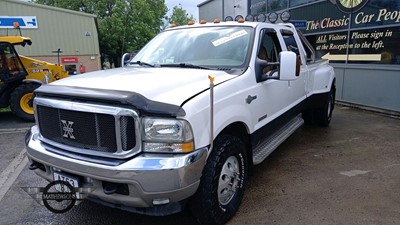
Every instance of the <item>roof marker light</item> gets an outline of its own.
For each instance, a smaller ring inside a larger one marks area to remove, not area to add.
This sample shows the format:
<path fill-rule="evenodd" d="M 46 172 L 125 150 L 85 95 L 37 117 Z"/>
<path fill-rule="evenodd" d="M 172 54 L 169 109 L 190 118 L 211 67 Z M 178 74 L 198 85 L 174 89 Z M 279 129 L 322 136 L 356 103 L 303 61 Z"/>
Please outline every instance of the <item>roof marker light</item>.
<path fill-rule="evenodd" d="M 235 21 L 239 22 L 240 19 L 243 19 L 243 16 L 239 15 L 238 14 L 235 18 Z"/>
<path fill-rule="evenodd" d="M 260 22 L 265 22 L 266 20 L 266 15 L 264 14 L 259 14 L 256 18 L 257 21 Z"/>
<path fill-rule="evenodd" d="M 192 20 L 190 20 L 190 22 L 189 20 L 187 24 L 190 25 L 194 25 L 196 23 Z"/>
<path fill-rule="evenodd" d="M 216 18 L 216 20 L 215 18 L 213 22 L 216 23 L 220 23 L 221 22 L 219 18 Z"/>
<path fill-rule="evenodd" d="M 268 15 L 268 19 L 271 23 L 275 23 L 278 19 L 278 14 L 274 12 L 272 12 Z"/>
<path fill-rule="evenodd" d="M 250 14 L 245 17 L 245 21 L 247 21 L 251 22 L 255 21 L 255 19 L 253 15 Z"/>
<path fill-rule="evenodd" d="M 225 21 L 224 19 L 225 22 L 230 21 L 234 21 L 234 20 L 232 16 L 229 16 L 225 17 Z"/>
<path fill-rule="evenodd" d="M 285 11 L 281 13 L 280 17 L 282 21 L 286 23 L 287 22 L 290 20 L 290 16 L 291 17 L 289 12 L 287 11 Z"/>
<path fill-rule="evenodd" d="M 206 24 L 207 22 L 207 21 L 203 19 L 203 20 L 200 21 L 200 24 Z"/>

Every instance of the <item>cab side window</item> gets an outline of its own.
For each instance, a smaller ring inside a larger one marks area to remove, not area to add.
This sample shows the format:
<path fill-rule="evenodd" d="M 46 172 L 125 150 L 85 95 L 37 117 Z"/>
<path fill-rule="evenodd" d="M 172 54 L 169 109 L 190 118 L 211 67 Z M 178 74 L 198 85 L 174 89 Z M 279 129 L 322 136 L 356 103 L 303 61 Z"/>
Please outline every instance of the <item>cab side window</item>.
<path fill-rule="evenodd" d="M 258 58 L 272 63 L 274 62 L 278 62 L 279 51 L 280 52 L 281 52 L 281 48 L 279 42 L 276 31 L 272 29 L 266 29 L 262 31 L 262 33 L 258 51 Z M 262 73 L 260 68 L 260 73 L 265 74 L 269 73 L 277 68 L 276 67 L 276 66 L 269 65 L 262 68 Z"/>
<path fill-rule="evenodd" d="M 263 33 L 258 55 L 259 58 L 271 62 L 277 62 L 278 60 L 278 56 L 281 51 L 281 47 L 280 47 L 276 32 L 273 30 L 266 29 Z"/>
<path fill-rule="evenodd" d="M 305 51 L 306 55 L 306 63 L 311 63 L 315 62 L 315 52 L 312 46 L 307 39 L 301 32 L 302 31 L 299 31 L 297 32 L 299 36 Z"/>
<path fill-rule="evenodd" d="M 291 51 L 295 53 L 299 56 L 299 51 L 297 43 L 293 35 L 293 33 L 290 33 L 286 31 L 282 33 L 284 40 L 286 46 L 288 51 Z"/>
<path fill-rule="evenodd" d="M 8 43 L 0 43 L 0 79 L 2 82 L 6 82 L 11 81 L 16 79 L 20 79 L 21 76 L 26 76 L 27 74 L 21 63 L 21 62 L 18 57 L 12 46 Z"/>
<path fill-rule="evenodd" d="M 296 76 L 299 76 L 300 74 L 300 67 L 302 63 L 301 60 L 300 51 L 298 47 L 298 45 L 295 38 L 294 37 L 292 32 L 287 30 L 282 30 L 282 34 L 287 50 L 295 53 L 297 57 L 296 68 Z"/>

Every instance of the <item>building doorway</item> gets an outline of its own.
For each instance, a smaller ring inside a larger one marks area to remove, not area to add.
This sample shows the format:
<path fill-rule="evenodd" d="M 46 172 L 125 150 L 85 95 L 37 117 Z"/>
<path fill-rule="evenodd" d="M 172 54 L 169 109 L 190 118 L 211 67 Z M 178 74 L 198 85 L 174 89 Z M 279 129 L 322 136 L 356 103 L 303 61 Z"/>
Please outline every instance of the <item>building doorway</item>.
<path fill-rule="evenodd" d="M 67 72 L 68 70 L 68 75 L 76 75 L 78 74 L 77 69 L 77 64 L 64 64 L 64 67 Z"/>

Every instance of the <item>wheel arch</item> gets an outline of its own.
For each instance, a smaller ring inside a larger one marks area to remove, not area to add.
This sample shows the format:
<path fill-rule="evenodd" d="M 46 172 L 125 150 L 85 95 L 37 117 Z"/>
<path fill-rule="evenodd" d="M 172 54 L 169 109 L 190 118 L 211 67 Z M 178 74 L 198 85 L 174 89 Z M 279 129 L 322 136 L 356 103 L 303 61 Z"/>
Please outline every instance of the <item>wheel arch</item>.
<path fill-rule="evenodd" d="M 252 170 L 253 160 L 252 162 L 253 154 L 251 142 L 251 137 L 249 133 L 249 129 L 248 128 L 244 122 L 233 122 L 220 131 L 216 136 L 214 140 L 214 141 L 223 135 L 229 135 L 237 137 L 243 141 L 246 147 L 247 159 L 247 161 L 250 174 Z"/>

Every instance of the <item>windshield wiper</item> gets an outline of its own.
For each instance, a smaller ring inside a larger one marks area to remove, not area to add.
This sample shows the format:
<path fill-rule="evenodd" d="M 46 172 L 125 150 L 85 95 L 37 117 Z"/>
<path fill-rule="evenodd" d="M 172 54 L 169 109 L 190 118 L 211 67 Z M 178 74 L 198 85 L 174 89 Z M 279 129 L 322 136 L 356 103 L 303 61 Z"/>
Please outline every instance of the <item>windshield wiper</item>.
<path fill-rule="evenodd" d="M 148 63 L 140 61 L 133 61 L 135 62 L 130 62 L 130 64 L 137 64 L 141 66 L 155 67 L 155 65 L 153 64 Z"/>
<path fill-rule="evenodd" d="M 163 67 L 172 67 L 189 68 L 200 69 L 213 70 L 213 68 L 206 67 L 198 65 L 196 65 L 188 63 L 177 63 L 175 64 L 161 64 L 158 66 Z"/>

